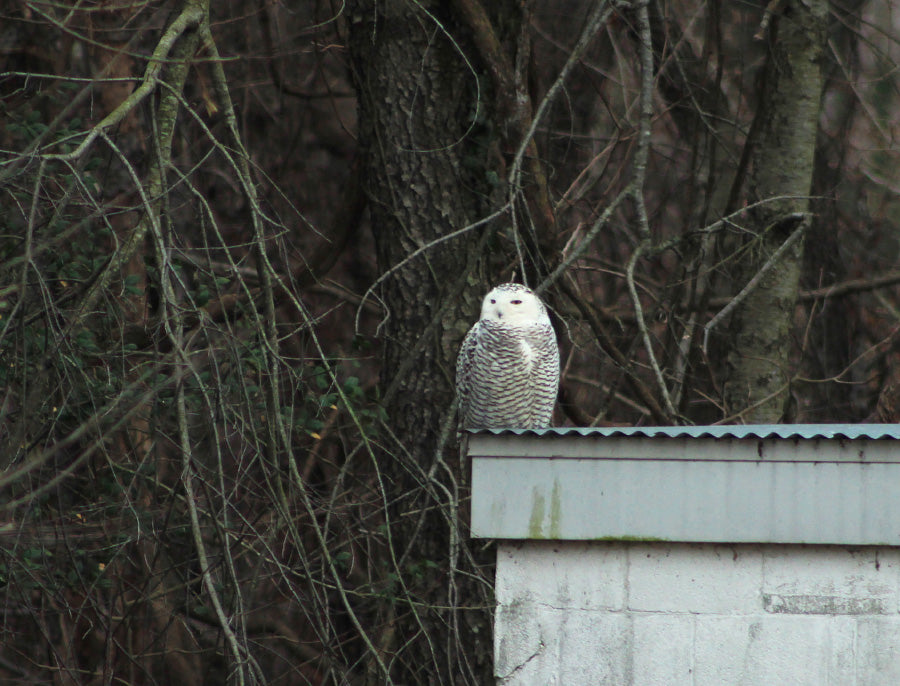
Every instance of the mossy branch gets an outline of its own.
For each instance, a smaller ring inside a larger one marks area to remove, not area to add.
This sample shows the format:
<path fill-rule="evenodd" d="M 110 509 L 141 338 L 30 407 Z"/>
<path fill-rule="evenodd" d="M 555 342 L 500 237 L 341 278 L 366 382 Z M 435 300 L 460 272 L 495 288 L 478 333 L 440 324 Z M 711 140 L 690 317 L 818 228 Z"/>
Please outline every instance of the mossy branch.
<path fill-rule="evenodd" d="M 166 77 L 167 88 L 162 89 L 155 123 L 157 134 L 156 154 L 145 184 L 141 184 L 145 213 L 90 286 L 70 326 L 74 330 L 80 327 L 112 279 L 139 249 L 150 227 L 159 220 L 159 198 L 163 195 L 166 169 L 171 159 L 171 145 L 179 107 L 179 96 L 186 82 L 193 56 L 197 50 L 198 38 L 196 32 L 190 33 L 185 40 L 178 41 L 190 27 L 204 20 L 207 15 L 204 5 L 188 0 L 183 11 L 170 26 L 161 39 L 148 66 L 142 85 L 113 112 L 91 130 L 88 136 L 76 150 L 66 155 L 49 155 L 44 158 L 66 160 L 80 156 L 97 137 L 103 138 L 118 153 L 106 132 L 107 128 L 116 124 L 159 85 L 163 68 L 170 53 L 174 52 Z"/>
<path fill-rule="evenodd" d="M 156 89 L 171 52 L 181 36 L 191 28 L 197 26 L 207 17 L 208 9 L 205 2 L 194 0 L 186 0 L 183 10 L 170 25 L 157 44 L 149 61 L 140 85 L 116 108 L 90 130 L 84 140 L 71 152 L 63 154 L 50 154 L 42 155 L 42 159 L 68 161 L 81 157 L 102 133 L 117 125 L 147 97 Z M 184 58 L 178 54 L 175 58 L 176 64 Z"/>

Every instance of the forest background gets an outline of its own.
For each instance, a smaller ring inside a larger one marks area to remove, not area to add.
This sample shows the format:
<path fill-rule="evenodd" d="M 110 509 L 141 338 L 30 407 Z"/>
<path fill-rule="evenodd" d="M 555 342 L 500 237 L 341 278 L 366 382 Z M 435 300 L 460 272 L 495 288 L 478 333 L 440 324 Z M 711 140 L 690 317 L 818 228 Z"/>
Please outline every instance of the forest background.
<path fill-rule="evenodd" d="M 900 19 L 897 2 L 800 0 L 762 2 L 458 0 L 52 2 L 34 0 L 0 4 L 0 681 L 5 684 L 483 684 L 491 682 L 492 546 L 467 534 L 468 475 L 456 432 L 453 386 L 456 350 L 491 285 L 515 279 L 537 288 L 550 307 L 564 358 L 557 426 L 896 421 L 900 405 L 898 175 Z"/>

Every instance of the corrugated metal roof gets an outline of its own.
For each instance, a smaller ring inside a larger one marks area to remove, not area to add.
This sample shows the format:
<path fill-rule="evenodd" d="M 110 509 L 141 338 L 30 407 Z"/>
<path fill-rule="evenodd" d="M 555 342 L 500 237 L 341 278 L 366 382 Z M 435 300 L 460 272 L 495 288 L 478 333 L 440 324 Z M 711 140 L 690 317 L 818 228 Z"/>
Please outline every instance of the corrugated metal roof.
<path fill-rule="evenodd" d="M 482 429 L 469 432 L 479 434 L 543 436 L 565 437 L 570 436 L 623 437 L 653 438 L 657 437 L 680 438 L 686 437 L 703 438 L 811 439 L 900 439 L 900 424 L 784 424 L 780 425 L 727 425 L 681 426 L 613 427 L 593 427 L 589 428 L 561 427 L 536 430 L 516 429 Z"/>

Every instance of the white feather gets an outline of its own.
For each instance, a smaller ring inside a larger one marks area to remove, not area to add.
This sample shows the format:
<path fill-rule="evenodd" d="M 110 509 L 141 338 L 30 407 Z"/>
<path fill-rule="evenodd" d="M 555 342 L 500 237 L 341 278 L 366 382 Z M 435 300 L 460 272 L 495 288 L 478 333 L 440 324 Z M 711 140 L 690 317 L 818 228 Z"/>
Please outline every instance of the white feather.
<path fill-rule="evenodd" d="M 543 428 L 550 425 L 559 379 L 559 353 L 553 328 L 544 304 L 530 289 L 518 284 L 504 284 L 491 290 L 483 300 L 480 320 L 469 331 L 463 343 L 457 363 L 457 386 L 461 426 L 469 428 Z"/>

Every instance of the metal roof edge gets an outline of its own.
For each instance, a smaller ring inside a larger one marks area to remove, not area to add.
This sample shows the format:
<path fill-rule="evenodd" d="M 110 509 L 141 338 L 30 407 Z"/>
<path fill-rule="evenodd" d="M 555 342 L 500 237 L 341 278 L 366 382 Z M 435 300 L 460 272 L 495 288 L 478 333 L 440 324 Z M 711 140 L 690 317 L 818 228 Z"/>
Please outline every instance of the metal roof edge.
<path fill-rule="evenodd" d="M 467 433 L 475 435 L 516 435 L 536 437 L 575 437 L 670 438 L 799 439 L 843 439 L 847 440 L 864 439 L 871 440 L 900 439 L 900 424 L 770 424 L 766 425 L 717 425 L 683 426 L 607 427 L 554 427 L 542 429 L 482 429 L 468 430 Z"/>

